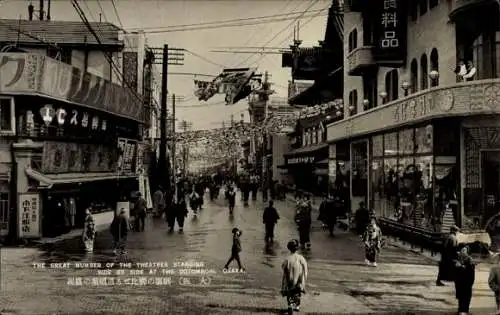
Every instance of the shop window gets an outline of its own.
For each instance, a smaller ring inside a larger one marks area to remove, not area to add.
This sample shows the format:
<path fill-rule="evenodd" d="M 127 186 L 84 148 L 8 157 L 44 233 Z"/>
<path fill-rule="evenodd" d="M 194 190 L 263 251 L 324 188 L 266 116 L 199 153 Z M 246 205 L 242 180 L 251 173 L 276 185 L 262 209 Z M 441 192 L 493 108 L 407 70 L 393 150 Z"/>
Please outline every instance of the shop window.
<path fill-rule="evenodd" d="M 428 3 L 427 1 L 429 0 L 420 0 L 418 1 L 419 3 L 419 11 L 421 16 L 427 13 L 428 9 Z"/>
<path fill-rule="evenodd" d="M 350 52 L 357 48 L 357 29 L 354 29 L 349 35 L 348 40 L 349 38 L 348 48 L 348 52 Z"/>
<path fill-rule="evenodd" d="M 358 197 L 358 202 L 362 201 L 367 202 L 367 189 L 368 167 L 367 162 L 368 154 L 367 141 L 360 141 L 362 142 L 352 143 L 351 147 L 352 155 L 352 171 L 351 175 L 352 179 L 352 193 L 353 197 Z"/>
<path fill-rule="evenodd" d="M 418 18 L 418 2 L 416 1 L 411 1 L 409 5 L 410 5 L 410 13 L 411 19 L 412 21 L 416 21 Z"/>
<path fill-rule="evenodd" d="M 372 199 L 373 209 L 377 217 L 386 217 L 386 209 L 385 205 L 386 203 L 384 189 L 384 162 L 383 158 L 376 158 L 374 157 L 372 161 L 371 170 L 371 185 Z"/>
<path fill-rule="evenodd" d="M 433 204 L 433 180 L 434 176 L 433 171 L 433 156 L 421 156 L 415 158 L 414 188 L 415 202 L 415 214 L 414 216 L 417 220 L 414 225 L 430 230 L 437 231 L 439 222 L 436 215 Z"/>
<path fill-rule="evenodd" d="M 383 135 L 372 136 L 372 156 L 375 157 L 383 157 L 384 155 L 384 150 Z"/>
<path fill-rule="evenodd" d="M 421 57 L 420 63 L 421 71 L 421 75 L 420 80 L 421 78 L 420 87 L 421 85 L 421 90 L 424 90 L 428 88 L 428 62 L 427 57 L 424 53 Z"/>
<path fill-rule="evenodd" d="M 431 52 L 430 59 L 431 71 L 438 71 L 439 74 L 439 61 L 438 52 L 436 48 L 433 48 Z M 435 79 L 431 80 L 431 86 L 438 86 L 439 84 L 439 77 L 438 77 Z"/>
<path fill-rule="evenodd" d="M 384 158 L 384 198 L 381 213 L 387 218 L 397 221 L 399 217 L 398 210 L 398 183 L 397 168 L 398 162 L 396 157 L 392 158 Z"/>
<path fill-rule="evenodd" d="M 357 90 L 352 90 L 349 94 L 349 105 L 350 115 L 354 115 L 357 113 L 357 109 L 358 99 Z"/>
<path fill-rule="evenodd" d="M 415 149 L 416 153 L 420 154 L 425 153 L 432 153 L 433 151 L 433 128 L 432 124 L 424 127 L 416 128 L 415 133 Z"/>
<path fill-rule="evenodd" d="M 414 152 L 415 145 L 414 138 L 414 129 L 406 129 L 399 132 L 399 137 L 398 154 L 401 155 L 406 155 L 413 154 Z"/>
<path fill-rule="evenodd" d="M 387 95 L 386 102 L 390 102 L 398 99 L 399 85 L 398 71 L 395 69 L 388 72 L 387 73 L 385 79 L 385 86 Z"/>
<path fill-rule="evenodd" d="M 392 132 L 394 133 L 389 133 L 384 135 L 384 156 L 396 156 L 398 151 L 398 133 L 396 132 Z"/>
<path fill-rule="evenodd" d="M 0 133 L 8 133 L 12 134 L 15 132 L 14 119 L 14 102 L 13 98 L 0 97 Z"/>
<path fill-rule="evenodd" d="M 411 63 L 410 69 L 411 69 L 410 83 L 411 93 L 415 93 L 418 92 L 418 63 L 416 59 L 413 59 Z"/>

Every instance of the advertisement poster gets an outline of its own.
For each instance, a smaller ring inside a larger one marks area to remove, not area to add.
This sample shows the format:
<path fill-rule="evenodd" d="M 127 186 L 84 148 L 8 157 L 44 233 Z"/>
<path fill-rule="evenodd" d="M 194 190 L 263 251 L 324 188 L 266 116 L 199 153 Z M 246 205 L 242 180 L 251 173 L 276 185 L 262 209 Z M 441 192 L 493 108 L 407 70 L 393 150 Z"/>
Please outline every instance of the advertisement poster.
<path fill-rule="evenodd" d="M 40 225 L 40 198 L 38 193 L 24 193 L 18 195 L 18 232 L 20 238 L 37 238 L 41 236 Z"/>

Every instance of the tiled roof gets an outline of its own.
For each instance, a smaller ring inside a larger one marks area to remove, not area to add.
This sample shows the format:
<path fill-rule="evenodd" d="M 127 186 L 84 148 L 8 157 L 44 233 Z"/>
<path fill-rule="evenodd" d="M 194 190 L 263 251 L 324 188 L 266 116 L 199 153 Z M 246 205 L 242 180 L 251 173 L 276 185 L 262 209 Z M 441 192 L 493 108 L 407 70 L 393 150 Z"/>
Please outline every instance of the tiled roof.
<path fill-rule="evenodd" d="M 80 44 L 86 43 L 91 45 L 98 44 L 95 38 L 84 23 L 71 21 L 23 20 L 0 19 L 0 42 L 17 42 L 27 44 L 40 44 L 44 42 L 61 45 Z M 120 28 L 110 23 L 104 22 L 90 22 L 90 24 L 99 37 L 102 44 L 107 45 L 121 45 L 124 43 L 118 39 Z"/>

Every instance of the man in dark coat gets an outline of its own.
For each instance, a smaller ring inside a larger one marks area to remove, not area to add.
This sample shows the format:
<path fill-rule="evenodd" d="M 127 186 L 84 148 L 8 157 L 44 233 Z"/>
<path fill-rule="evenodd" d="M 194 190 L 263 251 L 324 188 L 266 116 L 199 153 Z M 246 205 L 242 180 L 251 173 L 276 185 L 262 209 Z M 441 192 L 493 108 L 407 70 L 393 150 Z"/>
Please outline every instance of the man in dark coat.
<path fill-rule="evenodd" d="M 138 192 L 137 195 L 137 199 L 134 206 L 135 218 L 135 226 L 138 232 L 139 231 L 144 231 L 145 227 L 145 219 L 147 215 L 147 203 L 140 192 Z"/>
<path fill-rule="evenodd" d="M 185 198 L 182 197 L 178 199 L 177 204 L 175 208 L 175 216 L 177 223 L 179 227 L 179 232 L 182 233 L 185 219 L 187 217 L 188 211 L 188 210 Z"/>
<path fill-rule="evenodd" d="M 273 205 L 273 200 L 270 200 L 269 203 L 268 207 L 265 208 L 263 215 L 263 223 L 265 226 L 265 239 L 266 243 L 273 243 L 274 239 L 274 229 L 277 222 L 280 218 L 278 213 L 276 209 Z"/>
<path fill-rule="evenodd" d="M 456 235 L 459 230 L 458 226 L 453 226 L 450 228 L 450 232 L 446 239 L 444 240 L 441 255 L 441 259 L 439 265 L 439 271 L 436 282 L 436 286 L 444 286 L 444 283 L 442 281 L 455 281 L 454 269 L 455 270 L 454 266 L 457 258 L 458 244 Z"/>
<path fill-rule="evenodd" d="M 454 266 L 455 272 L 455 282 L 456 298 L 458 301 L 458 315 L 469 314 L 470 304 L 473 292 L 473 287 L 475 280 L 475 264 L 469 254 L 469 249 L 467 246 L 463 246 L 457 254 L 457 259 Z"/>
<path fill-rule="evenodd" d="M 332 196 L 326 197 L 325 198 L 320 205 L 319 210 L 319 215 L 318 220 L 322 222 L 327 226 L 330 236 L 334 236 L 334 230 L 338 214 L 341 210 L 341 206 L 340 201 L 338 198 Z"/>
<path fill-rule="evenodd" d="M 120 214 L 115 217 L 112 222 L 110 228 L 110 232 L 113 237 L 113 252 L 117 255 L 119 250 L 121 254 L 125 254 L 125 244 L 127 237 L 129 228 L 129 224 L 127 219 L 125 215 L 125 210 L 121 208 Z"/>

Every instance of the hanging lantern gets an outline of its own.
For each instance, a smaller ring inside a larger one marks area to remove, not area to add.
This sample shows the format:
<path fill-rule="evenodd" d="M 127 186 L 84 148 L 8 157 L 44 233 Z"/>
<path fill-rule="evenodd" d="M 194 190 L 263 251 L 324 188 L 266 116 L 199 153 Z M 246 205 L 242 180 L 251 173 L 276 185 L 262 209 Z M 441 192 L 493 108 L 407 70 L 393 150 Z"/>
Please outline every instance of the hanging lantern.
<path fill-rule="evenodd" d="M 40 110 L 40 114 L 46 126 L 49 126 L 53 120 L 53 119 L 55 115 L 55 111 L 52 106 L 53 105 L 44 105 Z"/>

